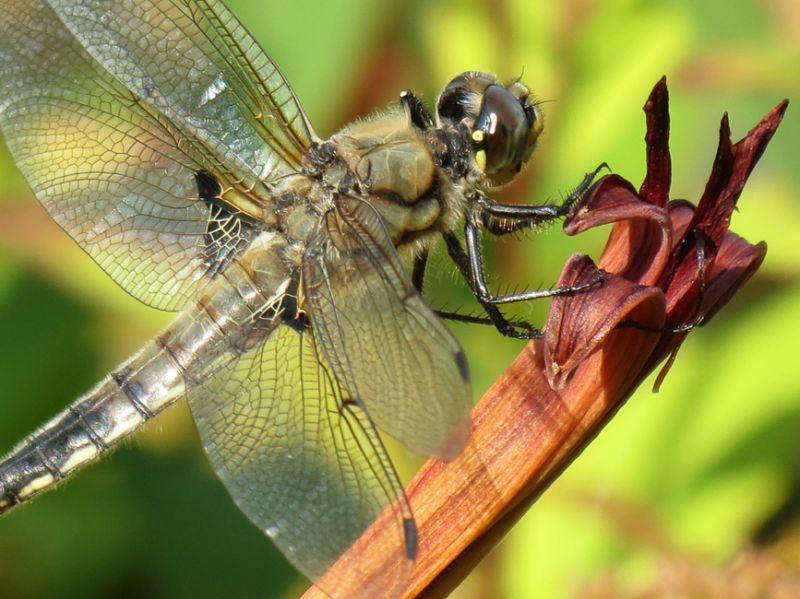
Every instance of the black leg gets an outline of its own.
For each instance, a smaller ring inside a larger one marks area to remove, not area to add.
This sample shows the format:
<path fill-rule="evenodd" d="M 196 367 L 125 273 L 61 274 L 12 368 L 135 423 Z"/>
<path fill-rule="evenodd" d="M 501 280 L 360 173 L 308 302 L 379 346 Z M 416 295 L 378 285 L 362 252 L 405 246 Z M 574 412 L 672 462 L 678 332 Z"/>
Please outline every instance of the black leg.
<path fill-rule="evenodd" d="M 491 305 L 496 306 L 500 304 L 511 303 L 547 298 L 562 295 L 567 295 L 588 289 L 602 282 L 602 277 L 585 284 L 529 291 L 498 296 L 490 293 L 486 284 L 482 250 L 480 243 L 479 228 L 472 216 L 468 215 L 465 227 L 466 241 L 466 252 L 468 257 L 469 279 L 473 292 L 481 305 Z"/>
<path fill-rule="evenodd" d="M 488 317 L 442 310 L 434 310 L 436 315 L 443 319 L 458 322 L 491 326 L 496 326 L 494 321 Z M 507 320 L 515 328 L 529 331 L 536 330 L 527 321 L 519 320 Z"/>
<path fill-rule="evenodd" d="M 423 130 L 432 129 L 435 125 L 433 117 L 429 111 L 424 105 L 418 96 L 409 90 L 403 90 L 400 94 L 400 98 L 401 102 L 409 112 L 413 124 L 418 128 Z"/>
<path fill-rule="evenodd" d="M 450 312 L 437 311 L 441 317 L 459 321 L 494 325 L 501 334 L 511 337 L 528 339 L 541 337 L 543 332 L 524 321 L 510 321 L 501 312 L 497 305 L 571 294 L 585 290 L 603 282 L 601 278 L 586 284 L 501 295 L 490 294 L 486 283 L 482 249 L 480 242 L 480 228 L 476 219 L 493 234 L 504 235 L 545 223 L 568 215 L 578 201 L 592 185 L 600 171 L 609 167 L 604 163 L 593 171 L 586 174 L 581 182 L 561 204 L 529 205 L 498 204 L 477 191 L 472 197 L 474 212 L 467 214 L 465 229 L 466 250 L 452 231 L 442 232 L 449 255 L 469 285 L 476 299 L 487 313 L 487 318 L 462 315 Z M 418 266 L 415 262 L 415 281 Z"/>
<path fill-rule="evenodd" d="M 434 309 L 434 313 L 442 319 L 472 324 L 489 325 L 495 326 L 495 321 L 487 316 L 478 316 L 470 314 L 463 314 L 458 312 Z M 419 293 L 423 293 L 424 279 L 429 253 L 425 250 L 415 258 L 412 275 L 412 283 Z M 531 331 L 535 330 L 530 324 L 525 321 L 519 320 L 511 320 L 507 322 L 515 329 L 526 331 Z"/>
<path fill-rule="evenodd" d="M 569 214 L 577 202 L 588 190 L 594 182 L 600 171 L 609 167 L 604 162 L 593 171 L 586 174 L 578 186 L 572 190 L 562 203 L 558 204 L 525 205 L 505 204 L 497 203 L 477 191 L 472 199 L 479 208 L 481 223 L 489 232 L 495 235 L 505 235 L 546 223 L 565 216 Z"/>
<path fill-rule="evenodd" d="M 494 325 L 493 321 L 488 317 L 484 317 L 443 310 L 435 310 L 435 314 L 442 319 L 472 324 Z"/>
<path fill-rule="evenodd" d="M 523 321 L 509 321 L 493 302 L 484 300 L 475 290 L 475 284 L 473 280 L 469 256 L 454 233 L 447 231 L 443 235 L 449 255 L 461 274 L 468 283 L 477 300 L 486 312 L 488 319 L 497 329 L 503 335 L 514 338 L 525 339 L 539 338 L 543 335 L 542 331 Z M 469 321 L 463 318 L 455 317 L 454 320 Z"/>
<path fill-rule="evenodd" d="M 429 254 L 426 248 L 422 253 L 415 257 L 412 275 L 412 282 L 414 286 L 419 293 L 423 292 L 425 273 Z"/>

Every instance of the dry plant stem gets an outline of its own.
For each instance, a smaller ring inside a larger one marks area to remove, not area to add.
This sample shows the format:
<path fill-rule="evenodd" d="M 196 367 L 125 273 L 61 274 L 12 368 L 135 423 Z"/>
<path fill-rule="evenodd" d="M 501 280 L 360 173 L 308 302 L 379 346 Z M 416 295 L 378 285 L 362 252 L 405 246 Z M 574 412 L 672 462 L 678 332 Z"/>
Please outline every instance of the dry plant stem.
<path fill-rule="evenodd" d="M 470 515 L 442 509 L 436 511 L 441 536 L 432 548 L 431 561 L 421 556 L 406 597 L 444 597 L 455 588 L 481 558 L 498 543 L 517 521 L 594 437 L 622 404 L 620 395 L 592 385 L 586 378 L 581 385 L 557 392 L 550 389 L 542 372 L 542 344 L 536 341 L 526 348 L 482 399 L 474 413 L 476 420 L 475 449 L 484 458 L 486 470 L 503 490 L 501 505 L 492 502 L 492 488 L 476 488 L 477 504 L 471 507 L 483 520 L 481 529 L 470 529 L 460 536 L 457 530 Z M 606 349 L 585 363 L 587 367 L 602 371 L 605 351 L 612 352 L 621 344 L 629 351 L 639 344 L 638 358 L 630 365 L 635 369 L 641 368 L 655 344 L 655 335 L 627 330 L 612 334 Z M 413 504 L 418 511 L 429 502 L 443 501 L 458 483 L 450 478 L 463 476 L 455 463 L 453 468 L 442 469 L 435 484 L 447 487 L 413 497 Z M 462 549 L 461 539 L 476 539 Z M 620 387 L 626 387 L 624 375 L 619 380 Z"/>

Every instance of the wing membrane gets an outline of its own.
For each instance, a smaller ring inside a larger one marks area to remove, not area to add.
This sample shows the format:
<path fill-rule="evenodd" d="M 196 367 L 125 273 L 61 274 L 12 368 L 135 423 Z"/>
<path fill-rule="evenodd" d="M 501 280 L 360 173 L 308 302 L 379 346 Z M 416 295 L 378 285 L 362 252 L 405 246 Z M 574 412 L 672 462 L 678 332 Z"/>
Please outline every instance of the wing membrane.
<path fill-rule="evenodd" d="M 222 3 L 210 0 L 49 0 L 51 5 L 73 34 L 94 58 L 137 97 L 156 108 L 183 129 L 187 129 L 211 148 L 241 177 L 254 176 L 266 180 L 277 178 L 297 168 L 314 135 L 298 101 L 283 75 L 251 36 Z"/>
<path fill-rule="evenodd" d="M 413 286 L 376 211 L 364 201 L 346 197 L 328 214 L 321 233 L 310 242 L 303 264 L 304 287 L 310 309 L 311 320 L 324 354 L 343 386 L 362 402 L 377 425 L 416 452 L 446 458 L 453 458 L 463 447 L 469 428 L 468 412 L 471 405 L 471 393 L 465 357 L 457 341 L 434 314 Z"/>
<path fill-rule="evenodd" d="M 388 506 L 393 510 L 396 534 L 381 541 L 373 550 L 392 557 L 397 568 L 375 589 L 365 584 L 366 577 L 356 563 L 340 578 L 325 577 L 326 591 L 337 597 L 397 597 L 409 573 L 412 552 L 406 535 L 414 523 L 396 474 L 369 418 L 338 384 L 330 368 L 323 361 L 310 331 L 301 332 L 286 325 L 278 327 L 267 340 L 187 396 L 207 453 L 234 500 L 250 520 L 269 535 L 291 562 L 310 579 L 318 580 L 332 564 Z"/>
<path fill-rule="evenodd" d="M 190 157 L 192 142 L 145 110 L 126 90 L 90 59 L 43 0 L 21 2 L 4 2 L 0 17 L 0 128 L 16 162 L 47 211 L 116 282 L 141 301 L 158 308 L 175 309 L 184 304 L 202 282 L 205 269 L 202 253 L 211 210 L 199 200 L 195 176 L 197 161 Z"/>
<path fill-rule="evenodd" d="M 217 2 L 53 2 L 61 13 L 59 18 L 44 0 L 4 2 L 0 20 L 0 127 L 16 162 L 48 212 L 111 277 L 127 291 L 150 306 L 171 310 L 183 306 L 214 273 L 214 208 L 199 199 L 197 173 L 210 171 L 223 185 L 238 182 L 245 187 L 254 181 L 253 173 L 268 178 L 292 172 L 312 135 L 293 93 L 275 67 L 227 10 Z M 61 18 L 78 33 L 78 40 L 66 28 Z"/>

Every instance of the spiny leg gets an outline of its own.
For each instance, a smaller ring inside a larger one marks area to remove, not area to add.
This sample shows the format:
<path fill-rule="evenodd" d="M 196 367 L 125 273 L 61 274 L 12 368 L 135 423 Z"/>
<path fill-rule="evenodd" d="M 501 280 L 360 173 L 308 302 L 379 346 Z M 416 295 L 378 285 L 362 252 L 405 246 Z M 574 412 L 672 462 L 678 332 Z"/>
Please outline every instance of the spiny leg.
<path fill-rule="evenodd" d="M 457 236 L 451 230 L 442 233 L 450 257 L 463 277 L 468 283 L 477 300 L 486 312 L 488 319 L 497 329 L 503 335 L 515 338 L 526 339 L 538 338 L 542 336 L 542 332 L 525 321 L 510 321 L 503 315 L 497 305 L 481 296 L 475 290 L 475 285 L 470 264 L 470 258 Z M 453 320 L 466 320 L 458 317 Z"/>
<path fill-rule="evenodd" d="M 609 167 L 604 163 L 586 176 L 561 204 L 531 205 L 512 205 L 496 203 L 477 191 L 472 198 L 476 210 L 468 214 L 465 225 L 466 250 L 458 239 L 451 231 L 443 234 L 451 258 L 469 285 L 477 300 L 487 313 L 488 319 L 504 335 L 517 338 L 534 338 L 543 336 L 541 330 L 524 321 L 510 321 L 500 311 L 497 305 L 545 298 L 579 292 L 596 285 L 601 279 L 586 284 L 502 295 L 495 295 L 489 292 L 486 282 L 482 248 L 480 242 L 480 227 L 476 218 L 492 233 L 498 235 L 508 234 L 565 216 L 570 213 L 576 203 L 588 190 L 601 170 Z"/>
<path fill-rule="evenodd" d="M 473 202 L 478 208 L 482 226 L 494 235 L 500 236 L 513 233 L 558 219 L 567 216 L 578 202 L 590 188 L 601 171 L 608 168 L 607 163 L 602 163 L 593 171 L 586 174 L 582 180 L 567 196 L 561 204 L 522 205 L 497 203 L 479 192 L 475 192 L 472 198 Z"/>
<path fill-rule="evenodd" d="M 465 314 L 458 312 L 438 309 L 434 309 L 434 313 L 442 319 L 472 324 L 488 325 L 495 326 L 495 322 L 487 316 L 479 316 L 472 314 Z M 412 282 L 417 291 L 422 294 L 424 285 L 424 279 L 429 255 L 428 250 L 424 250 L 415 259 L 412 274 Z M 527 322 L 520 320 L 509 320 L 508 322 L 515 328 L 526 330 L 533 330 L 533 327 Z"/>
<path fill-rule="evenodd" d="M 479 226 L 470 215 L 467 219 L 465 227 L 466 254 L 468 273 L 467 279 L 477 300 L 484 306 L 489 305 L 496 306 L 501 304 L 527 301 L 552 297 L 562 295 L 567 295 L 585 290 L 602 282 L 602 278 L 584 284 L 578 285 L 520 292 L 503 295 L 495 295 L 490 292 L 486 283 L 482 248 L 480 242 Z"/>
<path fill-rule="evenodd" d="M 435 314 L 444 320 L 448 320 L 470 324 L 474 324 L 490 326 L 496 326 L 494 321 L 486 316 L 480 316 L 472 314 L 466 314 L 458 312 L 439 310 L 434 310 Z M 506 321 L 516 329 L 521 329 L 527 331 L 532 331 L 536 329 L 527 321 L 514 319 Z M 527 336 L 523 338 L 529 338 Z"/>

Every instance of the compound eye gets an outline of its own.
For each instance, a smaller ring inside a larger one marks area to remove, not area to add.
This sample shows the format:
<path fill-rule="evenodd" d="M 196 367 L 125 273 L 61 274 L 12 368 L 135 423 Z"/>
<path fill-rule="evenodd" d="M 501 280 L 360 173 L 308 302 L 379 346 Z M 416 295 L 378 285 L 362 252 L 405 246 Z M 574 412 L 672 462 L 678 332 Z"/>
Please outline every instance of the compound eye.
<path fill-rule="evenodd" d="M 438 102 L 437 113 L 443 121 L 448 122 L 452 125 L 458 124 L 465 117 L 471 91 L 468 85 L 468 80 L 463 74 L 450 82 L 443 91 Z"/>
<path fill-rule="evenodd" d="M 494 84 L 485 90 L 482 108 L 473 128 L 472 139 L 485 153 L 485 173 L 490 176 L 499 174 L 512 176 L 517 173 L 532 151 L 532 146 L 530 133 L 535 123 L 535 111 L 526 112 L 522 101 L 500 85 Z"/>

